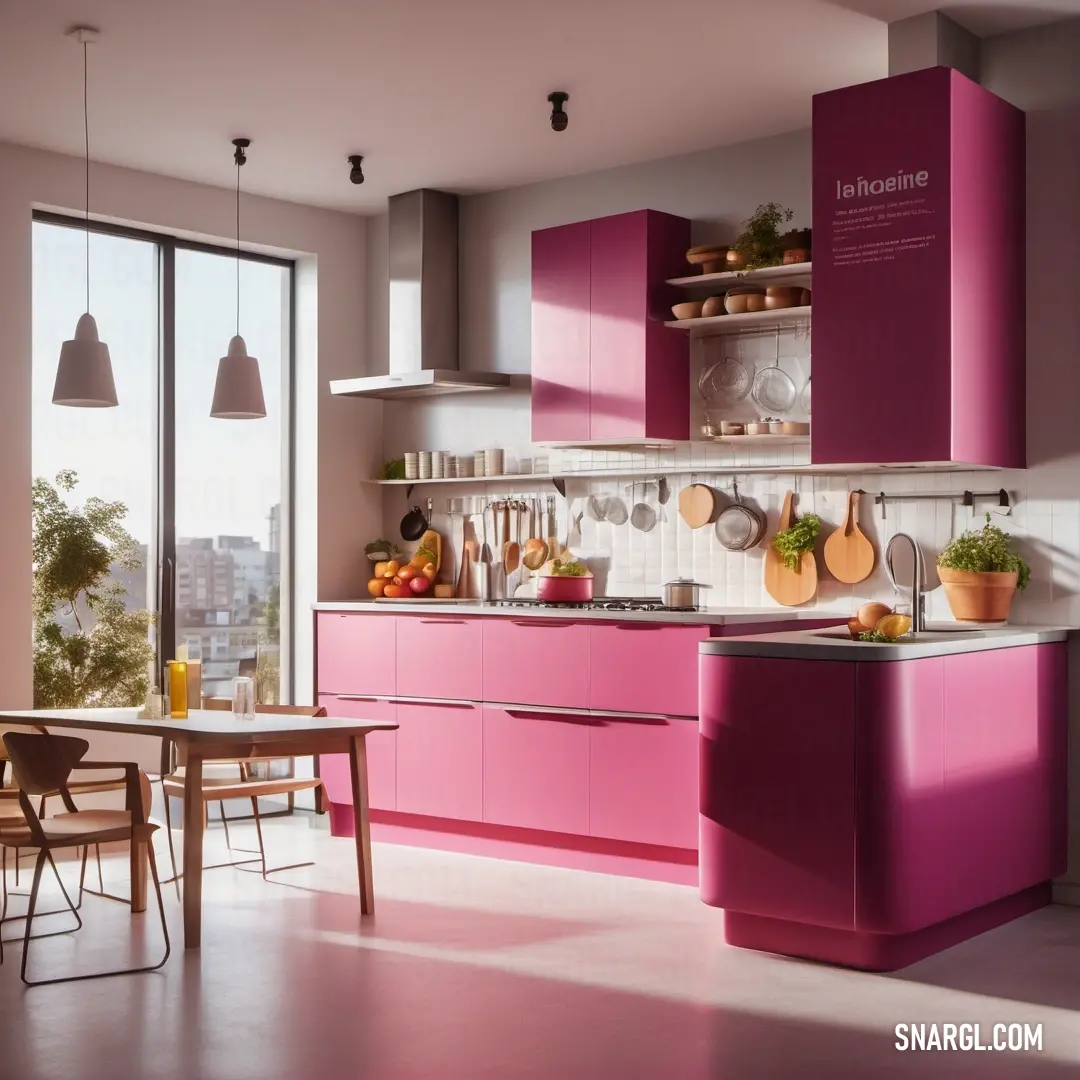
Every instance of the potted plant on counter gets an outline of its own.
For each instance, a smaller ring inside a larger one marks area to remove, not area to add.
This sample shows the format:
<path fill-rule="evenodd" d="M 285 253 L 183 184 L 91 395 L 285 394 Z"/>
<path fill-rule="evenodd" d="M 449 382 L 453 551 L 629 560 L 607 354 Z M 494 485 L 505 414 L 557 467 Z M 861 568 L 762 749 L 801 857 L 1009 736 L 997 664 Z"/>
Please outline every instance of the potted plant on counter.
<path fill-rule="evenodd" d="M 783 259 L 783 247 L 779 230 L 779 225 L 792 219 L 793 211 L 775 202 L 770 202 L 758 206 L 754 213 L 744 224 L 742 230 L 727 253 L 728 268 L 750 271 L 780 264 Z"/>
<path fill-rule="evenodd" d="M 966 532 L 950 541 L 937 559 L 938 573 L 953 615 L 957 621 L 984 622 L 1000 622 L 1007 619 L 1015 593 L 1027 586 L 1030 576 L 1030 565 L 1012 548 L 1012 538 L 992 523 L 988 512 L 985 525 L 979 530 Z"/>

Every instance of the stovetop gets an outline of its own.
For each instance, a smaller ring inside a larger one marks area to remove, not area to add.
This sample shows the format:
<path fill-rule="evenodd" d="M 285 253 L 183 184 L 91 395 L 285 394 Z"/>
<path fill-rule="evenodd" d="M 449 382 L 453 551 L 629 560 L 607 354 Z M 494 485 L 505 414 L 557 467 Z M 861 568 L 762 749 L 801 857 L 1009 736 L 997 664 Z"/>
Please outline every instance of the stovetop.
<path fill-rule="evenodd" d="M 664 604 L 660 599 L 653 597 L 597 597 L 588 602 L 559 602 L 541 601 L 534 598 L 516 597 L 490 600 L 485 602 L 485 606 L 509 608 L 545 608 L 602 611 L 683 612 L 699 610 L 693 606 L 677 607 Z"/>

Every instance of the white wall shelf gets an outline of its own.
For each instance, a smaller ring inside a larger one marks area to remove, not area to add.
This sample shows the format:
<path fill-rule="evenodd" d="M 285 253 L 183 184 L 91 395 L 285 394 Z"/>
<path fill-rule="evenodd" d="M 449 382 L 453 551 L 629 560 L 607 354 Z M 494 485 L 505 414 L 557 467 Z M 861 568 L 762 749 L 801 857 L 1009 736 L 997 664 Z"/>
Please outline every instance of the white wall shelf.
<path fill-rule="evenodd" d="M 812 263 L 805 262 L 765 268 L 751 271 L 730 271 L 708 274 L 700 274 L 668 279 L 668 284 L 684 288 L 710 288 L 721 292 L 734 285 L 749 284 L 799 284 L 805 287 L 810 286 Z"/>
<path fill-rule="evenodd" d="M 668 327 L 689 330 L 694 337 L 716 336 L 748 330 L 758 331 L 784 327 L 810 320 L 811 306 L 796 307 L 739 314 L 680 320 L 668 321 L 664 324 Z"/>

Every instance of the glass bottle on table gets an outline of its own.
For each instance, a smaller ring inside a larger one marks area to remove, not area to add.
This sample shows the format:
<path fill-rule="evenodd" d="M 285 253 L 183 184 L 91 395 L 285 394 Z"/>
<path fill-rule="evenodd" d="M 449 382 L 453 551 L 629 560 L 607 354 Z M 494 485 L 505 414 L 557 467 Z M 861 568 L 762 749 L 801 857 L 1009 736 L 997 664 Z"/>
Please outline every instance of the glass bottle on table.
<path fill-rule="evenodd" d="M 184 719 L 188 718 L 188 676 L 186 660 L 174 660 L 168 662 L 169 715 L 173 718 Z"/>

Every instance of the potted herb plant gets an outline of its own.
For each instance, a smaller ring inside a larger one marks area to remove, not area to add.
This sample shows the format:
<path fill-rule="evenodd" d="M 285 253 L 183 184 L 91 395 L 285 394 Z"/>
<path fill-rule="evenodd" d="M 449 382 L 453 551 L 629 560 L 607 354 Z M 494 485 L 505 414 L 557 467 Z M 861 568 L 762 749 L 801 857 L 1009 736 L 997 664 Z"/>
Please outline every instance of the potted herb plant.
<path fill-rule="evenodd" d="M 783 248 L 779 231 L 779 226 L 793 217 L 793 211 L 772 201 L 758 206 L 754 213 L 744 224 L 741 232 L 729 249 L 727 257 L 730 268 L 752 270 L 780 264 L 783 258 Z"/>
<path fill-rule="evenodd" d="M 998 622 L 1007 619 L 1015 593 L 1027 586 L 1030 576 L 1030 565 L 1013 549 L 1011 537 L 992 523 L 988 512 L 985 525 L 979 530 L 966 532 L 950 541 L 937 558 L 938 574 L 954 617 L 957 621 Z"/>

